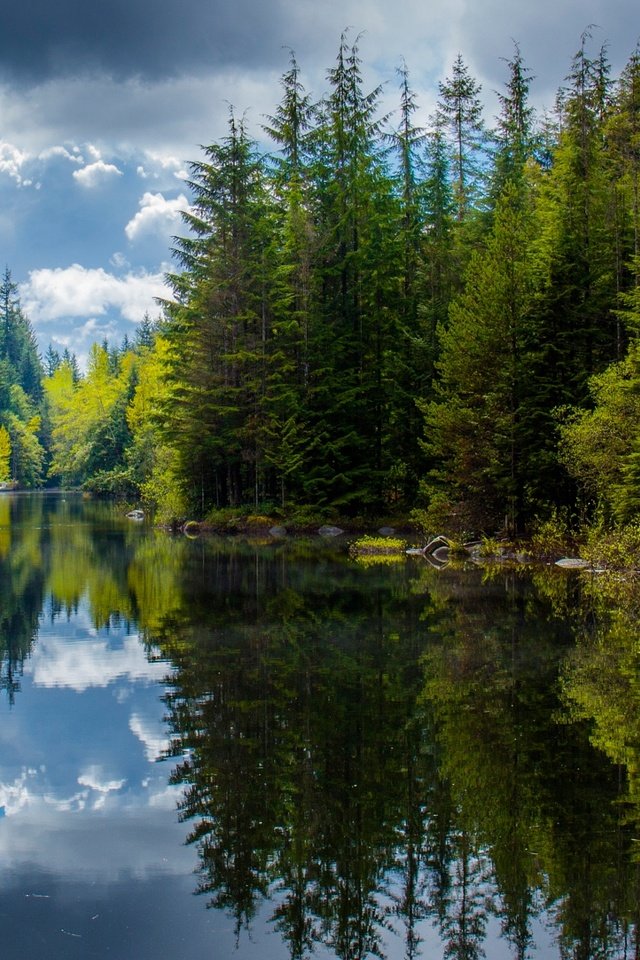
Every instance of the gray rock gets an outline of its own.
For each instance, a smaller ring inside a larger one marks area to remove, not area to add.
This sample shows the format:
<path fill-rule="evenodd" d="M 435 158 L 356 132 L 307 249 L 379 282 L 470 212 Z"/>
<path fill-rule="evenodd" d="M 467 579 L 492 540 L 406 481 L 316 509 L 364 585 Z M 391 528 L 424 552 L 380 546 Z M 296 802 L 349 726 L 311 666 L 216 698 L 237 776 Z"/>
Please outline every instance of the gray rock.
<path fill-rule="evenodd" d="M 287 537 L 287 531 L 285 527 L 276 525 L 269 529 L 269 533 L 272 537 L 277 538 Z"/>
<path fill-rule="evenodd" d="M 334 537 L 342 534 L 345 531 L 336 526 L 326 525 L 319 528 L 318 532 L 321 536 L 330 537 Z"/>
<path fill-rule="evenodd" d="M 382 536 L 393 536 L 395 533 L 395 528 L 389 526 L 385 526 L 378 529 L 378 534 Z"/>
<path fill-rule="evenodd" d="M 556 561 L 555 565 L 569 569 L 584 569 L 590 566 L 589 561 L 579 558 L 563 558 Z"/>

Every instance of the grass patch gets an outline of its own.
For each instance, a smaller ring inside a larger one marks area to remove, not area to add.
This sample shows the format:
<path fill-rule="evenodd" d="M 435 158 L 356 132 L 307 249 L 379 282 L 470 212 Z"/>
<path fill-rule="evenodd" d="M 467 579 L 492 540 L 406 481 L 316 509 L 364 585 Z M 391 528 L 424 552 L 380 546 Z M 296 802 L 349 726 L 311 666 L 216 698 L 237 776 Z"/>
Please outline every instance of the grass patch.
<path fill-rule="evenodd" d="M 349 556 L 359 562 L 368 564 L 397 562 L 405 557 L 407 544 L 400 538 L 367 535 L 359 538 L 351 543 L 349 547 Z"/>

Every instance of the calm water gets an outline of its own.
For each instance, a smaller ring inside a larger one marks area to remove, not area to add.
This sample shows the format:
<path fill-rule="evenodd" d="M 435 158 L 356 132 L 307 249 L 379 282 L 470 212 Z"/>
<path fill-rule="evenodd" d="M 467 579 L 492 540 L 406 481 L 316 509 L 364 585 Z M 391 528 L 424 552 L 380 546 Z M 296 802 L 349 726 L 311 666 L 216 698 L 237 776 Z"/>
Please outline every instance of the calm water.
<path fill-rule="evenodd" d="M 73 495 L 0 495 L 0 907 L 3 960 L 94 958 L 149 960 L 348 958 L 637 958 L 640 909 L 640 647 L 637 591 L 619 583 L 552 569 L 523 573 L 428 567 L 422 559 L 366 566 L 349 559 L 344 543 L 176 539 L 124 519 L 118 509 Z"/>

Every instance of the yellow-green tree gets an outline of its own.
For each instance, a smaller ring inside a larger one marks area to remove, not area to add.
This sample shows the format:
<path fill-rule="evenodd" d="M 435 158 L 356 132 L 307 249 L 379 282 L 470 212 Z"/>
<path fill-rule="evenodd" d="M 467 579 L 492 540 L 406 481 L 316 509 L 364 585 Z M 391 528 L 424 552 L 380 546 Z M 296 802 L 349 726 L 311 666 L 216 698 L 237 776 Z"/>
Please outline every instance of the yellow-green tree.
<path fill-rule="evenodd" d="M 130 439 L 126 417 L 126 411 L 133 389 L 136 361 L 134 351 L 128 351 L 120 358 L 116 368 L 107 346 L 94 344 L 91 350 L 86 375 L 76 383 L 70 363 L 63 362 L 53 375 L 45 380 L 45 389 L 48 397 L 52 427 L 52 459 L 49 474 L 60 478 L 64 484 L 78 484 L 99 473 L 103 475 L 123 465 L 125 452 Z"/>
<path fill-rule="evenodd" d="M 0 426 L 0 482 L 7 481 L 10 477 L 11 442 L 8 431 L 4 426 Z"/>
<path fill-rule="evenodd" d="M 153 346 L 142 351 L 137 370 L 137 384 L 127 410 L 127 422 L 132 438 L 127 457 L 131 477 L 140 490 L 143 499 L 157 504 L 161 516 L 165 516 L 169 519 L 184 515 L 185 508 L 184 497 L 177 469 L 177 457 L 159 422 L 158 409 L 171 403 L 171 387 L 167 372 L 171 346 L 165 338 L 157 335 Z"/>

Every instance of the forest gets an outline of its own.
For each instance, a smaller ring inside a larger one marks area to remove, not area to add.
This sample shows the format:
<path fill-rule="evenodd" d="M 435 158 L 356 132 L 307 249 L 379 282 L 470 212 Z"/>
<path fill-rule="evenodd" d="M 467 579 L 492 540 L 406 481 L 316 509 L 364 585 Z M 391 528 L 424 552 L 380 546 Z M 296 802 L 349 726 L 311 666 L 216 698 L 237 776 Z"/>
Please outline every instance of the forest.
<path fill-rule="evenodd" d="M 162 519 L 210 516 L 225 508 L 275 516 L 413 517 L 427 531 L 522 536 L 551 518 L 616 526 L 634 523 L 640 496 L 640 47 L 613 77 L 605 46 L 593 53 L 591 34 L 585 31 L 550 114 L 537 118 L 529 100 L 534 76 L 514 43 L 493 124 L 484 120 L 481 88 L 460 54 L 437 89 L 437 107 L 424 128 L 406 64 L 396 71 L 397 109 L 384 116 L 388 87 L 366 88 L 358 41 L 343 35 L 320 100 L 306 90 L 293 52 L 281 80 L 281 97 L 256 140 L 232 107 L 224 136 L 189 165 L 191 198 L 157 320 L 147 315 L 131 340 L 93 345 L 85 372 L 72 354 L 49 348 L 42 358 L 9 268 L 0 285 L 0 482 L 11 485 L 76 487 L 152 505 Z"/>

